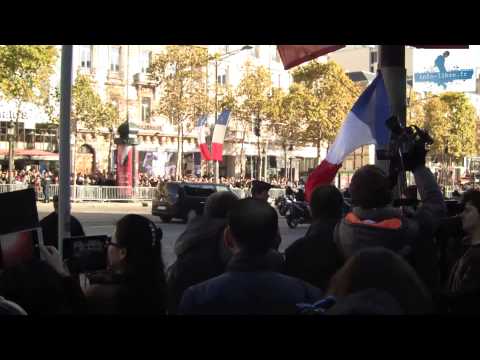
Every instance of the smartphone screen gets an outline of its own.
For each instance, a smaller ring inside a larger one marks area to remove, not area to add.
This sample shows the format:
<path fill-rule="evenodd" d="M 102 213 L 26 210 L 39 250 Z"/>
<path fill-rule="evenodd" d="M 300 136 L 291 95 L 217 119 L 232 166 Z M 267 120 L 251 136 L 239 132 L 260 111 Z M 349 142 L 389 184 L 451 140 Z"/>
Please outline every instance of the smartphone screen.
<path fill-rule="evenodd" d="M 98 236 L 87 236 L 66 238 L 64 241 L 64 258 L 67 262 L 69 269 L 72 273 L 84 273 L 107 269 L 107 242 L 110 238 L 105 235 L 100 235 Z"/>
<path fill-rule="evenodd" d="M 29 262 L 40 257 L 40 252 L 38 244 L 41 240 L 41 229 L 37 228 L 26 230 L 0 235 L 0 268 L 7 268 Z"/>

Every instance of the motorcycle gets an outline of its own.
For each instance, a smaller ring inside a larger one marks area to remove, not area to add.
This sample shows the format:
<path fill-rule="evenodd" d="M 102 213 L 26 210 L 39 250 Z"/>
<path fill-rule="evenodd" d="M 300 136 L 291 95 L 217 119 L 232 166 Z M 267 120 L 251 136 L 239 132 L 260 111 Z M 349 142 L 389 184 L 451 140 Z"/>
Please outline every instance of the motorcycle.
<path fill-rule="evenodd" d="M 297 228 L 298 224 L 302 224 L 311 223 L 312 218 L 311 217 L 310 210 L 307 203 L 303 202 L 296 201 L 292 201 L 287 205 L 287 209 L 285 214 L 287 225 L 291 228 Z"/>
<path fill-rule="evenodd" d="M 294 200 L 289 196 L 284 196 L 286 195 L 278 197 L 275 201 L 275 205 L 279 212 L 281 216 L 285 216 L 288 206 Z"/>

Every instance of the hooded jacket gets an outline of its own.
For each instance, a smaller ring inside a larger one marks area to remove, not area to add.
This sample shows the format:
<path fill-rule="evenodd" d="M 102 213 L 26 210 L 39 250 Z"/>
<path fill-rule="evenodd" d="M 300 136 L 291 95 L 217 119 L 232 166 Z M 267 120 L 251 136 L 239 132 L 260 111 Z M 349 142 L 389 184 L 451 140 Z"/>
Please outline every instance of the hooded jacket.
<path fill-rule="evenodd" d="M 422 204 L 411 217 L 404 216 L 400 210 L 389 206 L 373 209 L 366 209 L 355 207 L 335 228 L 334 239 L 343 258 L 347 259 L 361 249 L 378 246 L 385 247 L 405 257 L 411 264 L 425 283 L 432 290 L 439 288 L 439 273 L 434 236 L 442 218 L 446 215 L 446 208 L 441 191 L 431 171 L 423 165 L 414 171 L 415 180 L 421 198 Z"/>

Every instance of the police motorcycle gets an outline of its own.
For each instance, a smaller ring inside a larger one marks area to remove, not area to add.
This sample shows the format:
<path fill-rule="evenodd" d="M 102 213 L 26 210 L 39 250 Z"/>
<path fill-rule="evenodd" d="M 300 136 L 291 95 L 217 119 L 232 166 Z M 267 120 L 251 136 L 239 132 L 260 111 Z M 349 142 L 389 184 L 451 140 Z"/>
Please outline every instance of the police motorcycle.
<path fill-rule="evenodd" d="M 285 194 L 279 197 L 275 200 L 275 206 L 279 212 L 281 216 L 285 216 L 289 205 L 290 204 L 295 200 L 294 191 L 290 189 L 292 188 L 287 187 Z"/>
<path fill-rule="evenodd" d="M 299 224 L 303 224 L 310 223 L 312 219 L 309 206 L 305 199 L 304 194 L 302 189 L 299 189 L 293 200 L 286 205 L 286 209 L 285 216 L 287 224 L 291 229 L 296 228 Z"/>

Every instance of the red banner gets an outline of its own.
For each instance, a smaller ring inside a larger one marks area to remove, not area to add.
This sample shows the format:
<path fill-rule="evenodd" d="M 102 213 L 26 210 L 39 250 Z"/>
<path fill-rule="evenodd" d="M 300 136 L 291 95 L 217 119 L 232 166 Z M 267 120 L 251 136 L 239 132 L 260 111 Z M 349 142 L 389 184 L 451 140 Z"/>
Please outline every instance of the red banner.
<path fill-rule="evenodd" d="M 119 144 L 117 146 L 117 186 L 127 186 L 131 187 L 133 183 L 132 180 L 132 162 L 133 158 L 132 153 L 132 147 L 127 145 Z"/>

